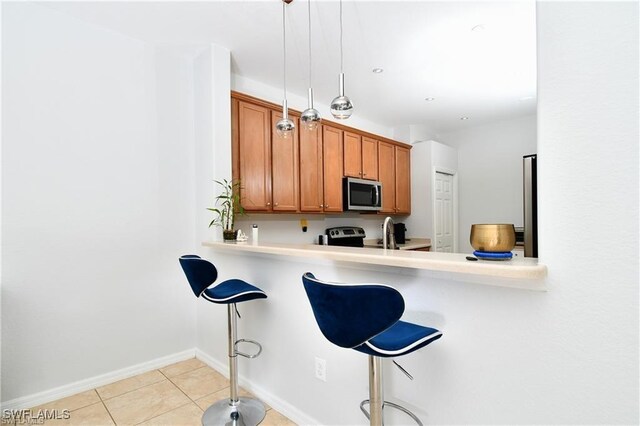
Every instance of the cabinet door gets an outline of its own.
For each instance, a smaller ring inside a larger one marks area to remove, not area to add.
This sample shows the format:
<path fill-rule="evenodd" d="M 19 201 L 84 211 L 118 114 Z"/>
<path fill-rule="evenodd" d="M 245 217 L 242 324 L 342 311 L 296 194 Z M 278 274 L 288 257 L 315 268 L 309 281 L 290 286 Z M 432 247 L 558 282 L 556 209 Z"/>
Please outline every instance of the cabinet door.
<path fill-rule="evenodd" d="M 367 137 L 362 137 L 362 178 L 365 179 L 378 180 L 378 141 Z"/>
<path fill-rule="evenodd" d="M 343 209 L 342 189 L 343 167 L 343 131 L 328 126 L 323 126 L 323 152 L 324 174 L 324 212 L 341 212 Z"/>
<path fill-rule="evenodd" d="M 362 159 L 361 136 L 357 134 L 348 132 L 344 132 L 344 176 L 362 178 Z"/>
<path fill-rule="evenodd" d="M 382 206 L 381 213 L 395 213 L 396 200 L 395 189 L 395 146 L 385 142 L 380 142 L 378 148 L 378 166 L 379 164 L 378 175 L 379 180 L 382 184 Z"/>
<path fill-rule="evenodd" d="M 396 213 L 403 214 L 410 214 L 411 208 L 411 197 L 410 190 L 411 186 L 410 181 L 410 149 L 397 146 L 395 148 L 395 164 L 396 182 L 395 186 L 396 204 Z"/>
<path fill-rule="evenodd" d="M 238 105 L 238 142 L 239 176 L 241 187 L 241 204 L 248 211 L 271 211 L 271 155 L 270 146 L 271 124 L 270 109 L 240 101 Z"/>
<path fill-rule="evenodd" d="M 296 126 L 294 133 L 285 138 L 278 135 L 275 130 L 275 123 L 282 118 L 282 112 L 271 111 L 271 121 L 272 141 L 271 145 L 272 159 L 272 207 L 273 211 L 285 211 L 294 212 L 299 210 L 298 171 L 298 119 L 291 117 Z"/>
<path fill-rule="evenodd" d="M 299 132 L 300 138 L 299 154 L 300 162 L 300 210 L 304 212 L 322 212 L 324 207 L 323 162 L 323 152 L 322 127 L 318 126 L 315 130 L 311 131 L 302 127 Z"/>

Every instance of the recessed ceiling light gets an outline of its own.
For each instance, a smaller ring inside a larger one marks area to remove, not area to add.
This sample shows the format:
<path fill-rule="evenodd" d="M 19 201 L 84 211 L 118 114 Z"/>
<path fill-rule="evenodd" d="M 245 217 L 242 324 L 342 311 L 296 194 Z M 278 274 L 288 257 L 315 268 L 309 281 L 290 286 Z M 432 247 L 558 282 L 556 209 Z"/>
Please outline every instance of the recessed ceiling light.
<path fill-rule="evenodd" d="M 469 120 L 469 117 L 463 116 L 465 117 L 462 117 L 459 119 L 464 121 L 465 120 Z"/>
<path fill-rule="evenodd" d="M 471 31 L 476 32 L 481 32 L 485 30 L 485 28 L 483 24 L 481 24 L 474 26 L 471 30 Z"/>
<path fill-rule="evenodd" d="M 385 70 L 381 68 L 373 68 L 372 71 L 373 73 L 377 73 L 378 74 L 383 72 Z"/>
<path fill-rule="evenodd" d="M 431 102 L 435 100 L 435 98 L 433 97 L 428 97 L 424 99 L 426 100 L 424 101 Z"/>

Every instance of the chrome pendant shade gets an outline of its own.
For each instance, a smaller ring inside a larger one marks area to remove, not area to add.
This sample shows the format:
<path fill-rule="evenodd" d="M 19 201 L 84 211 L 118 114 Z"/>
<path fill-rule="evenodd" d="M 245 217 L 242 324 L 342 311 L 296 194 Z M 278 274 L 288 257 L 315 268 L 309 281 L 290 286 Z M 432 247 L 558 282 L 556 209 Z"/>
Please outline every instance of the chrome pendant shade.
<path fill-rule="evenodd" d="M 339 96 L 333 99 L 330 107 L 331 113 L 335 118 L 342 119 L 347 119 L 352 115 L 353 111 L 353 105 L 351 101 L 348 97 L 344 95 L 344 73 L 341 72 L 339 76 Z"/>
<path fill-rule="evenodd" d="M 343 38 L 342 15 L 342 0 L 340 0 L 340 64 L 339 87 L 339 95 L 331 101 L 330 109 L 333 116 L 338 119 L 347 119 L 352 115 L 354 107 L 351 101 L 344 93 L 344 84 L 343 61 L 343 43 L 342 38 Z"/>
<path fill-rule="evenodd" d="M 276 132 L 280 137 L 284 138 L 288 138 L 292 133 L 295 129 L 295 125 L 293 121 L 288 117 L 288 107 L 286 99 L 283 102 L 283 117 L 277 121 L 275 126 L 276 128 Z"/>
<path fill-rule="evenodd" d="M 282 118 L 278 120 L 275 126 L 276 132 L 280 137 L 285 138 L 290 137 L 295 129 L 295 125 L 288 115 L 288 108 L 286 96 L 286 35 L 285 12 L 285 1 L 283 0 L 282 3 L 282 14 L 283 36 L 283 81 L 284 93 Z"/>
<path fill-rule="evenodd" d="M 311 47 L 311 23 L 310 4 L 310 0 L 307 0 L 308 14 L 308 32 L 309 54 L 309 78 L 308 101 L 308 108 L 303 111 L 300 117 L 301 126 L 311 131 L 315 130 L 320 122 L 321 118 L 319 111 L 314 108 L 313 101 L 313 94 L 311 72 L 312 68 Z"/>
<path fill-rule="evenodd" d="M 307 129 L 312 131 L 316 129 L 321 120 L 320 112 L 313 107 L 313 89 L 309 87 L 309 99 L 308 108 L 303 111 L 300 117 L 301 125 Z"/>

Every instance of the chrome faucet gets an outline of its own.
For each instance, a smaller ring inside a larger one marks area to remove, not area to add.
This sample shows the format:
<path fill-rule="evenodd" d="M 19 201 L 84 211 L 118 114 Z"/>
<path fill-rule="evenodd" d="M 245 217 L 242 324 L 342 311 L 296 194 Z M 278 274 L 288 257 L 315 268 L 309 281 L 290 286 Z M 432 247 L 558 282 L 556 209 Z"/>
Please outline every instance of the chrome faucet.
<path fill-rule="evenodd" d="M 383 249 L 391 249 L 395 250 L 397 247 L 395 239 L 394 228 L 394 220 L 390 217 L 386 217 L 384 221 L 383 228 Z"/>

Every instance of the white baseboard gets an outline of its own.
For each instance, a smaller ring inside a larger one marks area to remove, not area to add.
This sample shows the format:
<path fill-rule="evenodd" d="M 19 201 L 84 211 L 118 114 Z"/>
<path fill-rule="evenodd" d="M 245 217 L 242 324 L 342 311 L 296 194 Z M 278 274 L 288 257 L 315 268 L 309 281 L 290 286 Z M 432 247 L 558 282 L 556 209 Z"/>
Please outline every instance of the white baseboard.
<path fill-rule="evenodd" d="M 173 363 L 185 360 L 194 357 L 197 349 L 193 348 L 185 351 L 162 357 L 118 370 L 89 378 L 48 390 L 0 403 L 0 408 L 9 410 L 18 409 L 24 409 L 33 407 L 105 385 L 143 373 L 163 367 Z"/>
<path fill-rule="evenodd" d="M 239 385 L 256 396 L 258 398 L 266 403 L 274 409 L 298 425 L 320 425 L 321 423 L 302 412 L 296 407 L 285 401 L 261 387 L 256 385 L 239 373 Z M 226 361 L 222 362 L 212 357 L 199 349 L 196 349 L 196 357 L 229 379 L 229 367 Z"/>

